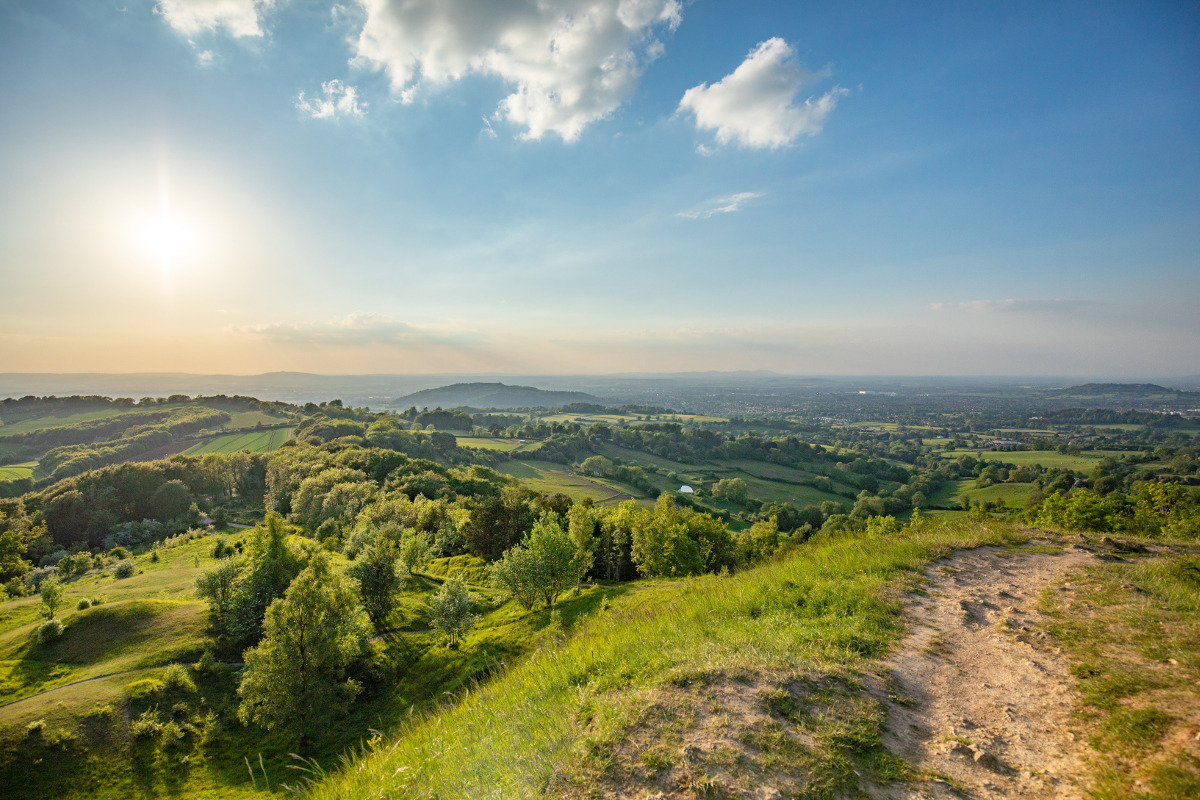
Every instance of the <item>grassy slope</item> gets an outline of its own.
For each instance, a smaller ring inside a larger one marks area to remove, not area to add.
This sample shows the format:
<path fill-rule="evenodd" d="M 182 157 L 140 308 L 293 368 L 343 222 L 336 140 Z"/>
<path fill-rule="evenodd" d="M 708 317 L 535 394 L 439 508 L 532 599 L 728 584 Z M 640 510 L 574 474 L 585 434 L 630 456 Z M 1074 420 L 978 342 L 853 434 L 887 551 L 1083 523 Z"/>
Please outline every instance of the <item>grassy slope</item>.
<path fill-rule="evenodd" d="M 895 592 L 915 582 L 918 568 L 953 548 L 1024 540 L 1025 532 L 999 524 L 945 526 L 888 539 L 858 536 L 811 542 L 787 558 L 737 575 L 639 583 L 605 609 L 580 621 L 569 638 L 547 644 L 498 679 L 429 717 L 416 719 L 393 743 L 377 742 L 358 764 L 313 787 L 314 798 L 526 796 L 552 796 L 576 792 L 631 768 L 614 757 L 615 745 L 641 724 L 647 704 L 662 687 L 735 681 L 763 693 L 763 703 L 782 702 L 777 688 L 806 676 L 820 681 L 824 675 L 849 686 L 855 672 L 886 651 L 901 631 Z M 848 717 L 841 711 L 813 716 L 814 744 L 787 743 L 794 752 L 793 764 L 821 771 L 823 781 L 808 788 L 833 791 L 854 783 L 854 768 L 885 778 L 894 768 L 876 746 L 882 718 L 872 708 L 836 703 L 856 710 Z M 665 752 L 650 766 L 656 773 L 677 769 Z M 766 729 L 761 736 L 778 737 L 780 732 Z"/>
<path fill-rule="evenodd" d="M 1078 716 L 1090 743 L 1096 749 L 1094 799 L 1103 800 L 1134 796 L 1154 800 L 1200 796 L 1200 674 L 1200 558 L 1196 547 L 1163 549 L 1152 556 L 1118 541 L 1114 547 L 1121 560 L 1109 560 L 1087 570 L 1067 591 L 1049 590 L 1042 599 L 1041 608 L 1057 620 L 1050 629 L 1065 649 L 1083 700 Z"/>
<path fill-rule="evenodd" d="M 269 452 L 279 448 L 291 434 L 292 428 L 277 428 L 268 430 L 231 434 L 207 440 L 184 451 L 184 455 L 203 455 L 209 453 L 227 454 L 238 451 L 259 452 Z"/>

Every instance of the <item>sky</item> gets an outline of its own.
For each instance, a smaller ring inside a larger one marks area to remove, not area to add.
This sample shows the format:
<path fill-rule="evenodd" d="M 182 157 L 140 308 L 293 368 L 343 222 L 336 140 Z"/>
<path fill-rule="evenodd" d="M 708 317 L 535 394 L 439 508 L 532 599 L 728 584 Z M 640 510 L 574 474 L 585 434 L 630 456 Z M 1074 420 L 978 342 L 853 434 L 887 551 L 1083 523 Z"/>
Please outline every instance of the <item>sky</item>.
<path fill-rule="evenodd" d="M 1200 375 L 1200 8 L 1195 2 L 776 2 L 693 0 L 0 0 L 0 372 L 397 373 L 565 374 L 767 369 L 786 374 L 1157 376 Z"/>

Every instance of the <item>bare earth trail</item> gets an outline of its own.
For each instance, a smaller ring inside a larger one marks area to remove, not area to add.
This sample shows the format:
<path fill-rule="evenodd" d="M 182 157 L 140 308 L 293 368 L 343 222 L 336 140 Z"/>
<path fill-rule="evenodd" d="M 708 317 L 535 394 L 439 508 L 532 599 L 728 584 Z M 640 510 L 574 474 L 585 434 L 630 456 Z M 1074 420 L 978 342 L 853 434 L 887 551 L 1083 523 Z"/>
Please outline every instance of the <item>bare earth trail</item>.
<path fill-rule="evenodd" d="M 896 653 L 882 664 L 892 698 L 884 744 L 922 776 L 912 783 L 869 787 L 871 796 L 882 799 L 915 798 L 1083 798 L 1083 788 L 1076 783 L 1085 773 L 1089 748 L 1072 734 L 1071 715 L 1076 699 L 1074 681 L 1054 641 L 1041 629 L 1045 620 L 1037 609 L 1038 598 L 1046 589 L 1071 592 L 1071 575 L 1096 560 L 1095 554 L 1071 545 L 1062 553 L 983 548 L 958 553 L 927 568 L 926 596 L 913 596 L 905 613 L 912 629 Z"/>

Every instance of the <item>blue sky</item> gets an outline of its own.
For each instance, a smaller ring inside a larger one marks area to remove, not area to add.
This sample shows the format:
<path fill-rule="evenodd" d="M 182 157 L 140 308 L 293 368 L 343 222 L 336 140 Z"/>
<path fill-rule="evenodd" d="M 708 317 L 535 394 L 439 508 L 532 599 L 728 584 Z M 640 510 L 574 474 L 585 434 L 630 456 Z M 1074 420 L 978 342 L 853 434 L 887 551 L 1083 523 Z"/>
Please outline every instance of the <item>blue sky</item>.
<path fill-rule="evenodd" d="M 0 317 L 0 371 L 385 372 L 565 373 L 755 369 L 797 374 L 965 374 L 1163 376 L 1200 373 L 1200 14 L 1194 3 L 844 3 L 474 0 L 162 0 L 0 1 L 0 269 L 5 299 Z"/>

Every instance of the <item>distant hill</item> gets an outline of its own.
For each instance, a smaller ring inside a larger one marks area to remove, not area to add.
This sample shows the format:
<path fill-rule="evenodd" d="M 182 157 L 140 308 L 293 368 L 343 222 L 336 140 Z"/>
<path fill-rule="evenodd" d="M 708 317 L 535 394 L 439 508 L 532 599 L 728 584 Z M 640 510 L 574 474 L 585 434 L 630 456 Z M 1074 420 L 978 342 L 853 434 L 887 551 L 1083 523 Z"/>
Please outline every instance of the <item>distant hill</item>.
<path fill-rule="evenodd" d="M 401 408 L 414 406 L 419 409 L 440 407 L 444 409 L 467 407 L 482 409 L 506 409 L 524 407 L 556 407 L 576 403 L 606 404 L 600 398 L 583 392 L 573 391 L 549 391 L 527 386 L 509 385 L 498 383 L 462 383 L 419 391 L 396 399 L 394 405 Z"/>
<path fill-rule="evenodd" d="M 1079 397 L 1098 397 L 1115 395 L 1144 397 L 1150 396 L 1176 395 L 1177 390 L 1164 387 L 1160 385 L 1145 383 L 1141 384 L 1109 383 L 1089 383 L 1063 389 L 1056 393 L 1060 396 Z"/>

